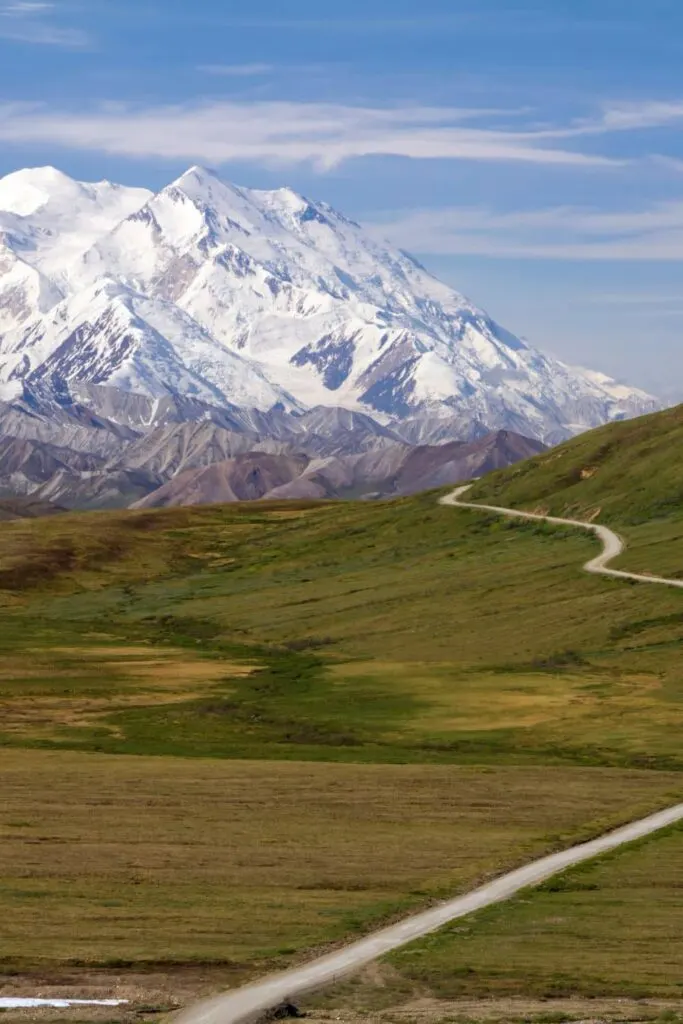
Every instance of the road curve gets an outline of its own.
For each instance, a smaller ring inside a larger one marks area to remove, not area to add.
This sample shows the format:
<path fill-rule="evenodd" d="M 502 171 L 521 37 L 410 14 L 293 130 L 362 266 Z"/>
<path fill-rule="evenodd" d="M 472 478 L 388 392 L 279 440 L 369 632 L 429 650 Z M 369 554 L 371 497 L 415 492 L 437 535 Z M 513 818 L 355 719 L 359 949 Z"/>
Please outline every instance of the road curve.
<path fill-rule="evenodd" d="M 679 822 L 683 821 L 683 802 L 618 829 L 594 840 L 542 858 L 502 876 L 469 893 L 440 904 L 372 934 L 339 950 L 310 962 L 187 1008 L 176 1017 L 177 1024 L 249 1024 L 280 1003 L 342 979 L 385 954 L 473 912 L 506 900 L 527 887 L 535 886 L 563 870 Z M 465 485 L 440 500 L 442 504 L 581 528 L 593 532 L 603 543 L 603 552 L 584 566 L 586 572 L 683 588 L 683 581 L 625 572 L 608 568 L 609 562 L 624 551 L 625 544 L 618 535 L 605 526 L 568 519 L 539 515 L 501 507 L 462 502 L 459 497 L 472 485 Z"/>
<path fill-rule="evenodd" d="M 647 583 L 665 585 L 683 589 L 683 580 L 666 578 L 653 575 L 639 574 L 608 568 L 609 563 L 615 558 L 622 554 L 626 546 L 624 541 L 613 531 L 604 525 L 576 520 L 536 514 L 509 508 L 461 501 L 460 496 L 469 490 L 472 485 L 468 484 L 460 487 L 440 500 L 440 504 L 481 511 L 486 511 L 510 517 L 515 517 L 530 520 L 536 520 L 588 530 L 599 538 L 603 546 L 603 552 L 585 564 L 583 568 L 588 573 L 605 575 L 611 577 Z"/>

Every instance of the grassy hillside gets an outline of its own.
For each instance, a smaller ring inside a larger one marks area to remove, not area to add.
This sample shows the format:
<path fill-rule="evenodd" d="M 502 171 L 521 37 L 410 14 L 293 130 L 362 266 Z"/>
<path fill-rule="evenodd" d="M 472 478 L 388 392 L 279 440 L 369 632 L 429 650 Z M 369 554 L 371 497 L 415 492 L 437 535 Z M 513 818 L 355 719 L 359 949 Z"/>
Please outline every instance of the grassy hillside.
<path fill-rule="evenodd" d="M 577 993 L 588 997 L 621 996 L 640 998 L 659 996 L 680 999 L 682 984 L 679 939 L 683 925 L 683 900 L 680 893 L 680 880 L 683 875 L 683 829 L 677 827 L 549 880 L 535 892 L 517 898 L 508 906 L 495 907 L 394 955 L 390 960 L 407 978 L 430 987 L 441 996 L 453 996 L 463 992 L 481 995 L 513 995 L 522 993 L 551 997 Z"/>
<path fill-rule="evenodd" d="M 347 1018 L 355 1010 L 391 1022 L 395 1013 L 411 1002 L 418 1014 L 420 1006 L 431 1006 L 431 1020 L 470 1019 L 531 1021 L 527 1007 L 532 1000 L 545 1000 L 545 1019 L 539 1013 L 539 1024 L 561 1024 L 566 1021 L 618 1019 L 680 1023 L 681 969 L 680 933 L 683 926 L 683 900 L 679 891 L 683 867 L 683 830 L 680 825 L 557 876 L 534 890 L 456 922 L 384 959 L 372 972 L 311 998 L 311 1007 L 340 1007 Z M 604 1016 L 599 1000 L 619 999 L 623 1004 Z M 458 1005 L 463 1000 L 481 1002 L 466 1014 Z M 670 1000 L 669 1008 L 647 1001 Z"/>
<path fill-rule="evenodd" d="M 0 825 L 6 860 L 0 860 L 0 913 L 13 924 L 1 956 L 29 988 L 38 979 L 96 970 L 147 972 L 156 964 L 169 991 L 183 971 L 208 963 L 212 987 L 324 946 L 525 858 L 674 800 L 679 788 L 683 711 L 680 652 L 683 635 L 683 593 L 587 577 L 579 568 L 596 548 L 589 535 L 438 506 L 435 493 L 388 503 L 269 504 L 74 515 L 2 523 L 0 548 L 0 785 L 7 798 Z M 673 507 L 659 517 L 656 530 L 678 535 L 679 515 Z"/>
<path fill-rule="evenodd" d="M 402 765 L 343 765 L 98 756 L 71 752 L 0 751 L 3 797 L 0 813 L 0 871 L 3 941 L 0 957 L 0 987 L 3 968 L 35 975 L 61 965 L 119 968 L 127 961 L 134 965 L 213 964 L 219 985 L 297 958 L 304 951 L 360 933 L 375 923 L 449 893 L 465 890 L 483 877 L 524 861 L 536 852 L 590 833 L 608 821 L 668 800 L 678 781 L 668 774 L 567 768 L 462 768 Z"/>
<path fill-rule="evenodd" d="M 434 494 L 387 504 L 216 507 L 140 513 L 104 513 L 8 523 L 0 533 L 0 643 L 4 660 L 0 691 L 4 705 L 0 736 L 6 744 L 162 755 L 356 761 L 567 763 L 677 768 L 683 764 L 677 736 L 682 720 L 678 663 L 683 622 L 683 594 L 587 578 L 579 568 L 595 547 L 590 536 L 440 507 Z"/>
<path fill-rule="evenodd" d="M 636 527 L 683 516 L 683 405 L 672 409 L 630 421 L 614 423 L 580 436 L 531 460 L 490 475 L 474 486 L 471 493 L 474 499 L 502 499 L 516 506 L 532 507 L 584 519 L 597 518 L 623 526 Z"/>

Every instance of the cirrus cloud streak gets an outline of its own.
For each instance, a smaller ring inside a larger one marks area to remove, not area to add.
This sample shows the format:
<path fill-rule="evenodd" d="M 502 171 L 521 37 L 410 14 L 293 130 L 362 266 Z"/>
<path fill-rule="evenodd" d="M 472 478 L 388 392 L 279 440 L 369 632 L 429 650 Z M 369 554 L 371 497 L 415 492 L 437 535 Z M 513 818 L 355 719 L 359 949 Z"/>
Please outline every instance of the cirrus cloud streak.
<path fill-rule="evenodd" d="M 41 106 L 19 105 L 0 107 L 0 140 L 6 144 L 47 144 L 79 150 L 104 152 L 132 158 L 183 159 L 213 163 L 246 162 L 282 165 L 309 162 L 323 172 L 355 157 L 390 156 L 420 160 L 439 159 L 524 163 L 581 167 L 610 167 L 620 163 L 605 156 L 552 146 L 543 134 L 492 125 L 476 126 L 477 121 L 492 119 L 492 111 L 433 107 L 382 108 L 299 102 L 217 102 L 142 108 L 108 103 L 89 111 L 56 111 Z"/>
<path fill-rule="evenodd" d="M 80 28 L 60 26 L 53 19 L 53 15 L 57 13 L 54 3 L 37 0 L 15 0 L 15 2 L 0 4 L 0 39 L 33 45 L 50 46 L 67 49 L 83 49 L 93 45 L 89 34 Z"/>

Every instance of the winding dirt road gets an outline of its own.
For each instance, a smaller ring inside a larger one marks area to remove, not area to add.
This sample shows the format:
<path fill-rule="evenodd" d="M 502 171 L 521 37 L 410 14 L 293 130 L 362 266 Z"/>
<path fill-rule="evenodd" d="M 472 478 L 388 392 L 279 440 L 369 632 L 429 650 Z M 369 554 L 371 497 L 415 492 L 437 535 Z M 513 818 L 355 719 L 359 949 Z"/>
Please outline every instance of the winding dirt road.
<path fill-rule="evenodd" d="M 306 992 L 338 981 L 387 953 L 433 931 L 452 921 L 509 898 L 527 887 L 535 886 L 563 870 L 679 822 L 683 821 L 683 802 L 591 841 L 542 858 L 498 878 L 465 895 L 452 899 L 383 929 L 326 956 L 200 1003 L 181 1012 L 176 1019 L 177 1024 L 249 1024 L 285 1000 L 292 1000 Z M 613 531 L 601 525 L 522 512 L 511 509 L 462 502 L 459 497 L 469 489 L 469 484 L 440 500 L 443 504 L 587 529 L 597 535 L 603 544 L 603 552 L 584 566 L 587 572 L 683 588 L 683 581 L 630 573 L 609 569 L 607 564 L 624 550 L 624 543 Z"/>
<path fill-rule="evenodd" d="M 460 501 L 460 497 L 473 486 L 469 484 L 458 488 L 451 494 L 441 499 L 440 504 L 481 511 L 487 511 L 509 517 L 543 521 L 553 524 L 574 527 L 593 532 L 603 544 L 603 552 L 584 565 L 584 570 L 589 573 L 642 582 L 671 586 L 683 589 L 683 580 L 672 579 L 651 575 L 637 574 L 608 568 L 609 563 L 615 558 L 622 554 L 626 546 L 624 541 L 613 531 L 604 525 L 557 517 L 541 515 L 508 508 Z"/>

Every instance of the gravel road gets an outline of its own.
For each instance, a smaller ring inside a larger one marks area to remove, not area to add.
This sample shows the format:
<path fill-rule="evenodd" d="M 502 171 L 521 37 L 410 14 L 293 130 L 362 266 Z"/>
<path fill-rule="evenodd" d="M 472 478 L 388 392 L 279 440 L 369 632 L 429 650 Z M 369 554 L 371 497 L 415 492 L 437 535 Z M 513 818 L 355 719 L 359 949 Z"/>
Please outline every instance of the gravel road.
<path fill-rule="evenodd" d="M 525 888 L 537 885 L 559 872 L 683 820 L 683 804 L 678 804 L 591 841 L 542 858 L 498 878 L 473 891 L 418 913 L 321 958 L 187 1008 L 176 1019 L 178 1024 L 249 1024 L 285 1000 L 293 1000 L 306 992 L 336 982 L 389 952 L 473 912 L 508 899 Z M 624 551 L 625 544 L 618 535 L 605 526 L 492 506 L 461 502 L 460 497 L 469 489 L 469 485 L 459 488 L 440 501 L 446 505 L 493 512 L 509 516 L 540 520 L 589 530 L 598 536 L 603 545 L 603 552 L 584 566 L 587 572 L 683 588 L 683 581 L 608 569 L 609 562 Z"/>
<path fill-rule="evenodd" d="M 526 512 L 508 508 L 460 501 L 461 496 L 469 490 L 472 485 L 468 484 L 458 488 L 451 494 L 441 499 L 441 504 L 481 511 L 493 512 L 504 516 L 529 520 L 536 520 L 583 529 L 593 533 L 600 539 L 603 545 L 603 552 L 584 565 L 585 571 L 594 574 L 599 574 L 617 578 L 670 586 L 683 589 L 683 580 L 666 578 L 653 575 L 639 574 L 608 568 L 609 563 L 615 558 L 622 554 L 626 546 L 624 541 L 613 531 L 604 525 Z"/>

